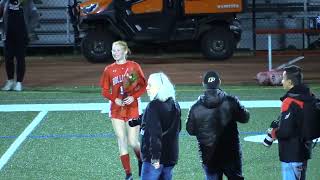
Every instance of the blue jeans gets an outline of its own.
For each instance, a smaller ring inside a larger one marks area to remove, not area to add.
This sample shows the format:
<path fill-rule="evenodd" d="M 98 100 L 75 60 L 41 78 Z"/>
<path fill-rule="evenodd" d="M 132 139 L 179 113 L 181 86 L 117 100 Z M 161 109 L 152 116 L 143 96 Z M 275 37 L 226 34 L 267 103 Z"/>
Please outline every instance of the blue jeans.
<path fill-rule="evenodd" d="M 218 168 L 214 170 L 209 170 L 209 168 L 204 164 L 202 164 L 203 169 L 205 173 L 206 178 L 204 179 L 209 180 L 222 180 L 223 178 L 223 174 L 225 174 L 229 180 L 244 180 L 244 178 L 242 175 L 242 173 L 241 166 L 234 165 L 229 167 Z"/>
<path fill-rule="evenodd" d="M 172 173 L 174 166 L 170 166 L 166 167 L 162 164 L 160 164 L 160 168 L 156 169 L 154 167 L 151 163 L 147 162 L 143 162 L 142 166 L 141 179 L 142 180 L 171 180 L 172 178 Z"/>
<path fill-rule="evenodd" d="M 306 179 L 307 161 L 303 162 L 291 162 L 287 163 L 285 162 L 281 162 L 282 172 L 282 174 L 283 180 L 304 180 Z"/>

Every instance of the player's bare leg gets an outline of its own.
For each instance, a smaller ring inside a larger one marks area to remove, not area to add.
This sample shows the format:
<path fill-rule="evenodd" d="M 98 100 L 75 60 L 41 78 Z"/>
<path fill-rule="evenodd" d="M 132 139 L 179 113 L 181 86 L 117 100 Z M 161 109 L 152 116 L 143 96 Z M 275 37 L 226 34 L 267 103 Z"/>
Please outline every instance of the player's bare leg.
<path fill-rule="evenodd" d="M 140 146 L 139 138 L 140 126 L 130 127 L 127 123 L 128 135 L 128 142 L 129 146 L 133 148 L 134 151 L 138 161 L 139 177 L 141 174 L 141 168 L 142 164 Z"/>
<path fill-rule="evenodd" d="M 119 149 L 120 159 L 126 174 L 126 176 L 131 176 L 130 157 L 129 158 L 128 147 L 128 143 L 127 134 L 126 130 L 127 130 L 126 126 L 127 126 L 125 121 L 118 119 L 111 119 L 114 131 L 118 141 L 118 145 Z"/>

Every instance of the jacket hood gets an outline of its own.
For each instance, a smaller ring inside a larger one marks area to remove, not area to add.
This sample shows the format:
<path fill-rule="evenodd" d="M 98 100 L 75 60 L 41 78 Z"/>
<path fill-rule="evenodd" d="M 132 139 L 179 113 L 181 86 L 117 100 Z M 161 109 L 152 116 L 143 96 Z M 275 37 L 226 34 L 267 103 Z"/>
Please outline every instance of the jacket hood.
<path fill-rule="evenodd" d="M 223 99 L 225 95 L 225 94 L 222 90 L 218 89 L 208 89 L 203 93 L 205 94 L 200 97 L 200 101 L 208 108 L 213 108 L 217 107 L 221 104 Z"/>
<path fill-rule="evenodd" d="M 280 99 L 282 102 L 285 98 L 290 97 L 295 98 L 295 99 L 303 101 L 311 101 L 313 98 L 312 94 L 309 87 L 303 84 L 299 85 L 297 85 L 292 88 L 282 97 Z"/>
<path fill-rule="evenodd" d="M 175 102 L 172 97 L 170 97 L 165 101 L 163 102 L 158 99 L 155 99 L 150 102 L 150 103 L 154 103 L 158 104 L 156 103 L 160 103 L 162 104 L 164 109 L 167 111 L 174 111 L 176 110 L 175 103 Z"/>

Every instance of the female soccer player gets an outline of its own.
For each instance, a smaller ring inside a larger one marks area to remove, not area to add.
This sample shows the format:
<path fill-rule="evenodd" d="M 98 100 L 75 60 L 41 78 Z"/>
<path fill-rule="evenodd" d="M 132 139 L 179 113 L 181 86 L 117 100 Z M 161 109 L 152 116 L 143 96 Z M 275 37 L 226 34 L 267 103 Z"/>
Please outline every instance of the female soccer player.
<path fill-rule="evenodd" d="M 112 55 L 115 61 L 115 62 L 107 66 L 104 70 L 101 80 L 102 93 L 104 97 L 110 100 L 110 111 L 109 116 L 111 119 L 113 128 L 118 141 L 120 159 L 126 174 L 126 179 L 132 179 L 129 154 L 128 151 L 128 145 L 132 147 L 135 153 L 139 163 L 139 176 L 141 169 L 140 144 L 138 139 L 140 126 L 132 127 L 128 126 L 128 120 L 131 119 L 138 118 L 140 113 L 139 109 L 140 97 L 146 90 L 146 81 L 143 73 L 138 63 L 127 60 L 127 56 L 130 51 L 125 41 L 115 41 L 112 46 Z"/>

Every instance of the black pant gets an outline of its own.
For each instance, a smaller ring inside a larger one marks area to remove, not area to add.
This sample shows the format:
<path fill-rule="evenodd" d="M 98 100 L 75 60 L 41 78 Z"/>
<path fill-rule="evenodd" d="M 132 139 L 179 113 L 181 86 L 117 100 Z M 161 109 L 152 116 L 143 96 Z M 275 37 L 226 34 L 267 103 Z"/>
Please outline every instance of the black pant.
<path fill-rule="evenodd" d="M 13 79 L 14 77 L 15 68 L 14 63 L 14 58 L 16 59 L 16 63 L 17 79 L 18 82 L 22 82 L 24 78 L 26 66 L 25 65 L 25 54 L 28 41 L 28 37 L 26 27 L 24 20 L 23 14 L 22 12 L 18 12 L 10 11 L 9 9 L 9 14 L 8 18 L 7 29 L 6 39 L 4 43 L 4 47 L 5 65 L 8 79 Z"/>
<path fill-rule="evenodd" d="M 229 166 L 222 167 L 220 168 L 210 169 L 204 164 L 203 163 L 203 168 L 205 172 L 207 179 L 222 180 L 224 174 L 228 179 L 229 180 L 244 180 L 244 178 L 242 175 L 242 171 L 241 167 L 240 167 L 236 164 L 232 164 Z"/>
<path fill-rule="evenodd" d="M 203 168 L 205 171 L 207 175 L 215 177 L 212 179 L 218 180 L 222 180 L 223 174 L 229 179 L 227 180 L 244 180 L 244 178 L 242 175 L 242 167 L 241 154 L 239 158 L 236 158 L 232 160 L 233 161 L 220 159 L 218 161 L 210 162 L 211 163 L 211 167 L 205 164 L 203 164 Z"/>

